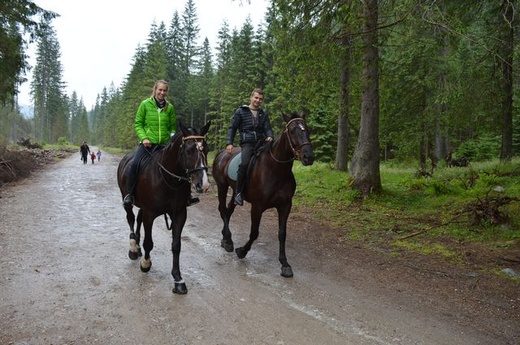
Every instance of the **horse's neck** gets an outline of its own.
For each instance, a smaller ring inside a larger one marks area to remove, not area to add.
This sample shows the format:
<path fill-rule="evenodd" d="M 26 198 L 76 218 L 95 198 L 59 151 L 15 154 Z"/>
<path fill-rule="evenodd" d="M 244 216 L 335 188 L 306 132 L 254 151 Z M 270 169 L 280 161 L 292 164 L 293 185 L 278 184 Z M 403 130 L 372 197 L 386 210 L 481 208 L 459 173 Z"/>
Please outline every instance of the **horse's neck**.
<path fill-rule="evenodd" d="M 172 143 L 170 143 L 163 147 L 159 153 L 157 158 L 160 164 L 171 172 L 177 172 L 180 168 L 179 158 L 178 156 L 180 151 L 180 147 L 182 139 L 178 138 Z"/>
<path fill-rule="evenodd" d="M 270 149 L 271 153 L 276 160 L 281 161 L 291 161 L 294 157 L 294 152 L 293 152 L 287 135 L 283 131 L 282 134 L 276 138 L 273 142 L 272 146 Z"/>

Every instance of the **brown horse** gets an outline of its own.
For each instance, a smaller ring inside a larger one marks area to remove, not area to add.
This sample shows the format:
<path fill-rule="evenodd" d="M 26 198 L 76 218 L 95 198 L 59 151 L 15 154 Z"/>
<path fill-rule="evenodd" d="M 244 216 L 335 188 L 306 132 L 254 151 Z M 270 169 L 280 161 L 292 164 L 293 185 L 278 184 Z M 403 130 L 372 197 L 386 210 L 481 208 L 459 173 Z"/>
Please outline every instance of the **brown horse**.
<path fill-rule="evenodd" d="M 310 140 L 309 130 L 305 122 L 306 112 L 303 111 L 299 113 L 285 114 L 281 115 L 286 123 L 285 128 L 272 142 L 267 144 L 262 151 L 254 160 L 253 167 L 249 171 L 247 184 L 244 189 L 244 199 L 251 203 L 251 225 L 249 241 L 242 247 L 236 249 L 235 251 L 239 258 L 244 258 L 259 235 L 259 227 L 262 215 L 265 210 L 276 207 L 278 215 L 279 260 L 281 264 L 281 275 L 285 277 L 292 277 L 293 273 L 285 255 L 286 226 L 292 205 L 292 200 L 296 187 L 296 183 L 292 170 L 294 159 L 300 160 L 303 165 L 312 165 L 314 161 L 314 155 Z M 231 161 L 241 150 L 235 148 L 232 154 L 224 150 L 217 152 L 212 168 L 212 175 L 218 188 L 219 212 L 224 224 L 222 231 L 223 238 L 220 245 L 228 252 L 232 252 L 234 248 L 231 232 L 229 228 L 230 218 L 236 208 L 232 197 L 226 207 L 226 199 L 229 186 L 236 189 L 236 182 L 229 177 L 227 171 Z"/>
<path fill-rule="evenodd" d="M 129 255 L 130 259 L 135 260 L 141 255 L 140 240 L 140 224 L 144 226 L 144 237 L 143 244 L 145 255 L 141 258 L 140 267 L 142 272 L 148 272 L 151 267 L 150 253 L 153 248 L 152 228 L 155 218 L 161 215 L 168 215 L 172 221 L 171 227 L 172 233 L 172 249 L 173 257 L 171 273 L 174 279 L 173 293 L 183 294 L 187 293 L 186 285 L 181 276 L 179 265 L 179 259 L 181 247 L 181 234 L 187 218 L 187 206 L 190 196 L 192 185 L 199 193 L 207 191 L 209 187 L 207 171 L 207 154 L 208 150 L 205 139 L 210 123 L 209 121 L 201 130 L 185 127 L 179 120 L 178 124 L 179 132 L 172 136 L 168 144 L 162 149 L 152 149 L 146 160 L 146 166 L 141 165 L 135 188 L 135 206 L 139 208 L 137 219 L 137 228 L 134 233 L 135 216 L 131 206 L 125 208 L 127 221 L 130 228 L 130 246 Z M 135 151 L 124 156 L 119 164 L 117 174 L 118 183 L 123 199 L 127 192 L 127 179 L 125 171 L 130 166 Z"/>

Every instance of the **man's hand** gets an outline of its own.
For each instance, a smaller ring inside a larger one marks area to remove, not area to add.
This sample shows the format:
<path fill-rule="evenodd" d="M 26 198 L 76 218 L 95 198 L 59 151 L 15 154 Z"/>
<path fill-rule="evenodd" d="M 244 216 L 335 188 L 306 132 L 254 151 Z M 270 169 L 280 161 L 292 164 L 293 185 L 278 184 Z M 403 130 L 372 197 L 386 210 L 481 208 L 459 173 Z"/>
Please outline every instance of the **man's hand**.
<path fill-rule="evenodd" d="M 152 146 L 152 145 L 149 139 L 144 139 L 142 143 L 143 143 L 144 147 L 148 148 Z"/>
<path fill-rule="evenodd" d="M 232 153 L 233 149 L 233 146 L 234 145 L 230 144 L 226 146 L 226 150 L 228 153 Z"/>

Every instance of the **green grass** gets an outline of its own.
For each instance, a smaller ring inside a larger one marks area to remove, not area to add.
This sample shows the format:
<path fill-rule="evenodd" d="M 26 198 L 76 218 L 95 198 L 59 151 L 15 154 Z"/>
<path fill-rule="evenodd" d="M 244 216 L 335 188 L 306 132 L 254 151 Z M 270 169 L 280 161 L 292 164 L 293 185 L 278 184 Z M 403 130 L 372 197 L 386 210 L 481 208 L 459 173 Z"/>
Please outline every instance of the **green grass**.
<path fill-rule="evenodd" d="M 342 230 L 345 238 L 371 245 L 390 247 L 390 250 L 405 250 L 427 255 L 436 254 L 455 262 L 461 259 L 458 255 L 457 244 L 463 242 L 487 249 L 499 248 L 506 249 L 520 245 L 520 202 L 516 199 L 498 209 L 509 218 L 502 224 L 493 224 L 491 220 L 484 219 L 476 225 L 473 221 L 472 212 L 468 212 L 468 206 L 488 196 L 520 198 L 520 160 L 516 159 L 509 163 L 502 164 L 497 161 L 474 163 L 465 168 L 437 168 L 431 178 L 416 178 L 417 168 L 382 164 L 380 169 L 383 192 L 361 200 L 358 193 L 349 187 L 349 173 L 334 170 L 330 165 L 318 162 L 307 168 L 296 162 L 293 169 L 297 182 L 297 191 L 293 201 L 296 208 L 311 208 L 314 217 L 326 225 Z"/>

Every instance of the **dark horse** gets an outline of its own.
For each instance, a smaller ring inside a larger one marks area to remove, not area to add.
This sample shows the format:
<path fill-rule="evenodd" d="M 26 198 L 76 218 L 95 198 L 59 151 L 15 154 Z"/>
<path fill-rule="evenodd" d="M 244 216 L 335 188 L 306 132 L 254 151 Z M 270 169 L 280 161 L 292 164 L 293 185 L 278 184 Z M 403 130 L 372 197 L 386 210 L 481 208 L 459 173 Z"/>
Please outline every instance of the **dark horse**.
<path fill-rule="evenodd" d="M 187 206 L 193 184 L 197 192 L 205 192 L 209 187 L 207 171 L 207 154 L 208 150 L 205 139 L 210 123 L 208 122 L 201 130 L 185 127 L 179 120 L 178 125 L 179 132 L 172 136 L 168 144 L 160 150 L 152 150 L 145 167 L 140 169 L 135 189 L 135 206 L 139 208 L 136 231 L 134 233 L 135 216 L 131 206 L 125 208 L 127 221 L 130 228 L 130 246 L 129 255 L 130 259 L 135 260 L 141 255 L 140 242 L 140 224 L 144 225 L 144 237 L 143 244 L 145 255 L 141 258 L 140 267 L 142 272 L 148 272 L 151 267 L 150 253 L 153 248 L 152 228 L 155 218 L 161 215 L 167 215 L 171 218 L 172 242 L 171 247 L 173 255 L 172 269 L 171 273 L 174 279 L 173 293 L 186 294 L 187 290 L 186 285 L 181 276 L 179 265 L 179 258 L 181 247 L 181 234 L 187 218 Z M 123 157 L 119 164 L 117 174 L 118 183 L 123 199 L 127 192 L 126 171 L 131 162 L 135 152 L 131 152 Z"/>
<path fill-rule="evenodd" d="M 281 275 L 285 277 L 292 277 L 293 273 L 285 255 L 286 226 L 292 205 L 292 200 L 296 187 L 296 183 L 292 170 L 294 159 L 300 160 L 303 165 L 312 165 L 314 161 L 314 155 L 310 140 L 310 134 L 304 119 L 307 113 L 303 111 L 299 113 L 285 114 L 281 115 L 286 123 L 285 128 L 272 142 L 267 144 L 263 151 L 254 160 L 254 166 L 249 171 L 247 184 L 244 189 L 244 199 L 251 203 L 251 225 L 249 241 L 243 246 L 235 250 L 239 258 L 244 258 L 259 235 L 259 227 L 262 215 L 265 210 L 276 207 L 278 215 L 279 260 L 281 264 Z M 231 232 L 229 228 L 230 219 L 235 209 L 233 198 L 226 204 L 227 191 L 230 186 L 234 189 L 237 185 L 227 174 L 228 167 L 233 157 L 239 154 L 240 149 L 235 149 L 232 154 L 224 150 L 217 153 L 212 168 L 212 175 L 218 187 L 219 212 L 224 224 L 222 231 L 223 238 L 220 245 L 228 252 L 232 252 L 234 248 Z"/>

